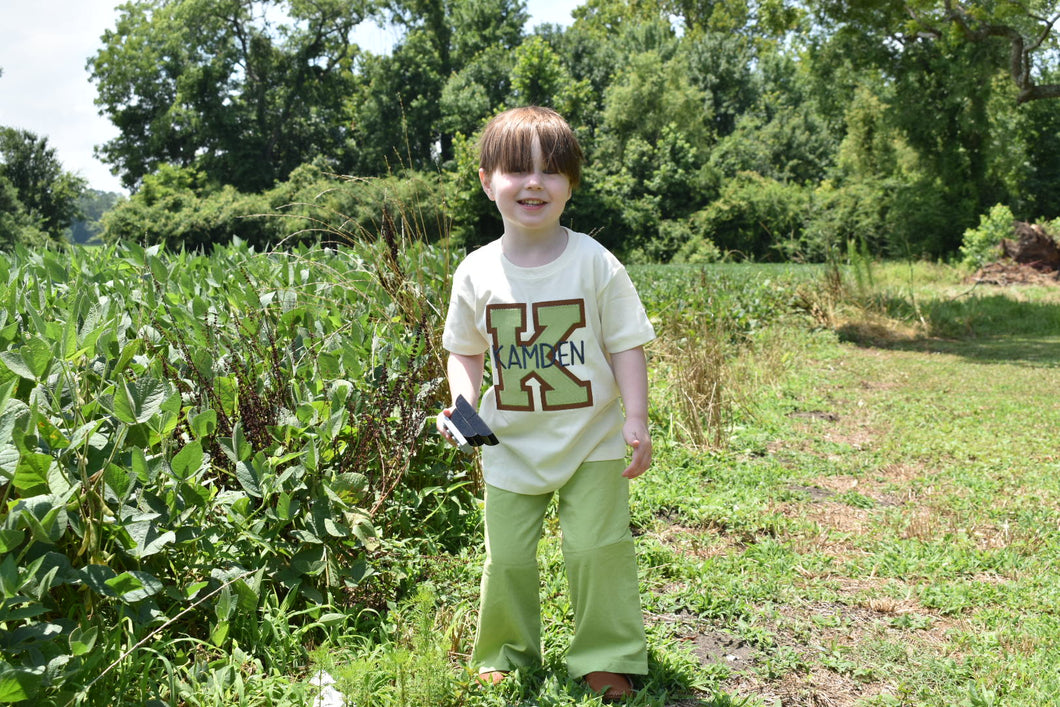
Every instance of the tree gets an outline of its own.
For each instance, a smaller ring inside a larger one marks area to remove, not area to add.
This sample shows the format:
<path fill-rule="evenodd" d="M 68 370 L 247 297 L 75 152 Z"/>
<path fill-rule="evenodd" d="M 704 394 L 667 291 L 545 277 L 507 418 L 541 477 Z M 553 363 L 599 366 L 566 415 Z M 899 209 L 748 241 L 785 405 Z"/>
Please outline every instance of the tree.
<path fill-rule="evenodd" d="M 121 132 L 98 150 L 103 160 L 118 169 L 125 187 L 134 188 L 161 164 L 203 169 L 216 181 L 247 191 L 264 190 L 318 153 L 329 154 L 339 167 L 348 162 L 346 99 L 352 89 L 352 71 L 359 52 L 351 39 L 353 29 L 365 17 L 367 0 L 133 0 L 121 6 L 115 29 L 104 32 L 102 48 L 87 63 L 99 91 L 96 103 Z"/>
<path fill-rule="evenodd" d="M 91 242 L 102 233 L 102 217 L 124 198 L 121 194 L 93 189 L 88 189 L 82 195 L 78 201 L 83 216 L 71 224 L 70 242 L 82 244 Z"/>
<path fill-rule="evenodd" d="M 1017 90 L 1016 103 L 1060 97 L 1060 83 L 1044 79 L 1057 65 L 1057 50 L 1060 46 L 1054 30 L 1060 19 L 1060 11 L 1053 0 L 905 0 L 875 0 L 868 2 L 853 3 L 842 0 L 816 0 L 815 25 L 829 34 L 853 33 L 872 38 L 872 43 L 878 46 L 886 45 L 898 50 L 920 42 L 962 42 L 975 45 L 990 45 L 1002 49 L 1007 42 L 1007 57 L 1004 52 L 996 54 L 991 66 L 1005 69 Z"/>
<path fill-rule="evenodd" d="M 1008 73 L 1018 90 L 1017 103 L 1060 97 L 1060 83 L 1038 84 L 1043 64 L 1056 66 L 1056 52 L 1058 46 L 1053 30 L 1060 18 L 1060 12 L 1052 0 L 1032 0 L 1028 2 L 961 2 L 954 0 L 943 0 L 941 7 L 937 1 L 906 2 L 907 9 L 914 20 L 914 26 L 920 35 L 940 39 L 955 30 L 964 40 L 973 43 L 983 43 L 998 40 L 1008 43 Z"/>
<path fill-rule="evenodd" d="M 9 193 L 0 207 L 24 225 L 31 224 L 35 230 L 45 233 L 52 240 L 61 240 L 72 221 L 80 215 L 78 200 L 86 185 L 85 180 L 63 170 L 54 149 L 48 146 L 47 139 L 25 130 L 0 127 L 0 177 L 9 187 Z"/>
<path fill-rule="evenodd" d="M 387 21 L 405 28 L 405 35 L 389 57 L 372 57 L 358 80 L 357 99 L 351 103 L 356 142 L 360 151 L 359 172 L 373 174 L 385 173 L 397 164 L 423 168 L 452 160 L 454 134 L 478 122 L 462 113 L 465 104 L 477 113 L 495 97 L 496 82 L 507 74 L 502 70 L 509 63 L 506 57 L 520 42 L 527 17 L 524 0 L 387 0 L 381 4 Z M 493 67 L 485 62 L 499 61 Z"/>
<path fill-rule="evenodd" d="M 18 244 L 39 245 L 46 243 L 48 238 L 37 226 L 34 219 L 26 213 L 25 208 L 19 200 L 15 188 L 7 178 L 0 175 L 0 251 L 6 251 Z"/>

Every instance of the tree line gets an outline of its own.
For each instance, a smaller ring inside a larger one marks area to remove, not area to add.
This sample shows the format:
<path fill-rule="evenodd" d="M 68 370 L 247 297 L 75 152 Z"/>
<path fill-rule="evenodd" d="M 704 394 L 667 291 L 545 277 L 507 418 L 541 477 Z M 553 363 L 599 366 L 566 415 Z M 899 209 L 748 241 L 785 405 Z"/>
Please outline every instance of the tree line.
<path fill-rule="evenodd" d="M 632 259 L 700 261 L 726 256 L 763 260 L 818 259 L 853 238 L 882 256 L 945 257 L 957 252 L 963 232 L 999 202 L 1026 221 L 1060 216 L 1060 118 L 1053 99 L 1060 95 L 1055 3 L 904 0 L 845 3 L 828 0 L 588 0 L 576 9 L 570 27 L 543 25 L 528 33 L 526 4 L 516 0 L 135 0 L 125 3 L 86 66 L 98 90 L 97 106 L 121 131 L 98 150 L 133 194 L 104 218 L 107 236 L 200 249 L 236 237 L 262 243 L 319 236 L 319 231 L 377 231 L 388 219 L 470 247 L 495 237 L 500 227 L 475 177 L 474 138 L 486 119 L 505 107 L 530 103 L 554 106 L 574 124 L 588 156 L 584 185 L 569 206 L 569 221 Z M 402 30 L 388 54 L 371 54 L 352 42 L 354 28 L 367 19 Z"/>

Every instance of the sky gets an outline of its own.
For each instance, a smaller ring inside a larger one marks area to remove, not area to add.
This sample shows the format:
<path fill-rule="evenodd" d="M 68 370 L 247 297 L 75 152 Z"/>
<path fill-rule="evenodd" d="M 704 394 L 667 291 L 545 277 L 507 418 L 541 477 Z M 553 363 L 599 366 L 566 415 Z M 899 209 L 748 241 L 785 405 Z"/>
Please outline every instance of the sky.
<path fill-rule="evenodd" d="M 0 126 L 24 129 L 46 138 L 64 169 L 87 179 L 90 188 L 106 191 L 124 192 L 118 177 L 110 174 L 108 167 L 94 158 L 93 149 L 116 136 L 116 130 L 105 117 L 99 116 L 94 101 L 96 92 L 85 66 L 88 58 L 97 52 L 103 31 L 113 28 L 117 16 L 115 9 L 124 0 L 0 0 Z M 542 23 L 570 25 L 572 11 L 582 0 L 527 0 L 528 30 Z M 368 22 L 359 27 L 356 42 L 367 50 L 379 53 L 394 40 L 394 31 Z"/>

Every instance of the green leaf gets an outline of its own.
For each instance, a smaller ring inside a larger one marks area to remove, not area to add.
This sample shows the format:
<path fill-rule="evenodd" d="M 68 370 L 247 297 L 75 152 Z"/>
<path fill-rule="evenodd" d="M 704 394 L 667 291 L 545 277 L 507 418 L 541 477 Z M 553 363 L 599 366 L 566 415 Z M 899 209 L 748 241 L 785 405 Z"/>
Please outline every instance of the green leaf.
<path fill-rule="evenodd" d="M 187 479 L 192 475 L 201 469 L 206 460 L 203 451 L 201 441 L 195 440 L 183 447 L 171 460 L 171 466 L 176 477 L 183 480 Z"/>
<path fill-rule="evenodd" d="M 79 656 L 87 654 L 91 652 L 98 636 L 98 628 L 94 626 L 85 629 L 80 626 L 76 626 L 71 632 L 69 639 L 70 650 L 72 655 Z"/>
<path fill-rule="evenodd" d="M 65 500 L 52 495 L 39 495 L 23 499 L 15 505 L 14 511 L 19 513 L 19 520 L 23 521 L 28 527 L 36 541 L 49 544 L 57 542 L 62 536 L 66 529 L 68 522 L 64 508 Z"/>
<path fill-rule="evenodd" d="M 136 576 L 129 572 L 125 572 L 120 575 L 114 577 L 105 581 L 105 582 L 114 592 L 120 596 L 142 588 L 143 584 Z"/>
<path fill-rule="evenodd" d="M 324 626 L 332 626 L 340 624 L 348 618 L 343 614 L 335 612 L 330 612 L 322 615 L 317 621 Z"/>
<path fill-rule="evenodd" d="M 6 416 L 12 408 L 11 404 L 12 396 L 16 389 L 18 384 L 17 379 L 12 379 L 0 386 L 0 408 Z M 25 409 L 25 404 L 16 399 L 17 402 Z M 1 432 L 0 439 L 4 439 Z"/>
<path fill-rule="evenodd" d="M 32 338 L 16 351 L 7 351 L 0 353 L 0 359 L 11 371 L 20 376 L 32 380 L 39 380 L 45 376 L 50 367 L 54 357 L 51 348 L 48 343 L 39 338 Z"/>
<path fill-rule="evenodd" d="M 349 531 L 335 522 L 332 518 L 324 518 L 324 529 L 330 536 L 340 538 L 348 537 Z"/>
<path fill-rule="evenodd" d="M 257 608 L 259 597 L 259 592 L 253 587 L 243 580 L 238 580 L 232 584 L 236 592 L 237 600 L 237 607 L 240 612 L 248 615 L 253 614 Z"/>
<path fill-rule="evenodd" d="M 209 586 L 209 582 L 203 581 L 193 583 L 184 589 L 184 595 L 189 600 L 193 600 L 201 590 Z"/>
<path fill-rule="evenodd" d="M 80 308 L 75 306 L 72 311 L 67 311 L 67 317 L 60 343 L 60 352 L 62 357 L 67 360 L 75 358 L 80 352 L 78 345 L 77 326 L 77 318 L 74 313 Z M 84 296 L 80 295 L 79 301 Z"/>
<path fill-rule="evenodd" d="M 262 495 L 260 483 L 260 475 L 257 469 L 257 465 L 255 461 L 248 463 L 241 461 L 236 464 L 236 475 L 237 479 L 247 494 L 259 499 Z"/>
<path fill-rule="evenodd" d="M 130 451 L 130 463 L 132 470 L 136 477 L 143 483 L 148 483 L 154 480 L 154 476 L 151 472 L 151 468 L 144 452 L 142 448 L 134 447 Z"/>
<path fill-rule="evenodd" d="M 0 529 L 0 553 L 6 553 L 14 551 L 24 540 L 25 534 L 22 530 L 14 529 Z"/>
<path fill-rule="evenodd" d="M 230 461 L 235 462 L 244 461 L 250 458 L 253 452 L 251 445 L 247 442 L 242 430 L 242 424 L 238 421 L 234 426 L 231 438 L 221 438 L 218 441 L 223 451 Z"/>
<path fill-rule="evenodd" d="M 128 424 L 137 424 L 146 422 L 161 411 L 163 405 L 170 392 L 165 384 L 152 377 L 145 377 L 131 384 L 125 379 L 119 382 L 114 397 L 114 414 L 119 420 Z"/>
<path fill-rule="evenodd" d="M 54 359 L 54 355 L 50 344 L 42 339 L 38 338 L 33 338 L 20 347 L 19 351 L 26 365 L 32 373 L 34 378 L 39 380 L 45 377 Z"/>
<path fill-rule="evenodd" d="M 115 464 L 109 464 L 104 470 L 104 481 L 109 488 L 120 498 L 124 498 L 126 494 L 132 485 L 133 477 L 133 472 Z"/>
<path fill-rule="evenodd" d="M 217 414 L 215 410 L 210 409 L 202 412 L 192 417 L 190 421 L 190 425 L 193 433 L 199 439 L 211 437 L 215 434 L 217 427 Z"/>
<path fill-rule="evenodd" d="M 221 402 L 222 410 L 230 417 L 236 416 L 238 412 L 237 404 L 238 394 L 238 383 L 235 378 L 228 376 L 217 376 L 214 381 L 214 385 L 217 395 Z"/>
<path fill-rule="evenodd" d="M 24 701 L 31 699 L 38 693 L 44 670 L 43 666 L 31 669 L 19 668 L 13 668 L 5 664 L 0 671 L 0 703 L 10 703 Z"/>
<path fill-rule="evenodd" d="M 107 581 L 116 577 L 115 571 L 106 565 L 90 564 L 77 571 L 77 574 L 81 576 L 83 582 L 90 588 L 98 594 L 105 596 L 116 596 L 115 592 L 107 583 Z"/>
<path fill-rule="evenodd" d="M 154 279 L 161 283 L 165 283 L 169 277 L 169 269 L 161 259 L 155 256 L 149 256 L 147 259 L 148 266 Z"/>
<path fill-rule="evenodd" d="M 285 492 L 280 492 L 277 499 L 275 510 L 277 518 L 281 520 L 289 520 L 291 517 L 291 496 Z"/>
<path fill-rule="evenodd" d="M 158 553 L 176 540 L 176 534 L 172 531 L 159 532 L 158 524 L 150 520 L 131 522 L 124 527 L 135 544 L 129 551 L 133 556 L 141 559 Z"/>
<path fill-rule="evenodd" d="M 130 362 L 139 351 L 142 344 L 142 339 L 133 339 L 126 344 L 111 371 L 111 376 L 116 376 L 122 373 Z"/>
<path fill-rule="evenodd" d="M 303 549 L 298 552 L 291 558 L 290 569 L 300 575 L 316 575 L 323 571 L 326 566 L 326 549 L 321 545 Z"/>
<path fill-rule="evenodd" d="M 5 351 L 0 353 L 0 362 L 3 362 L 12 372 L 21 377 L 33 380 L 34 378 L 33 373 L 25 363 L 21 354 L 16 351 Z"/>
<path fill-rule="evenodd" d="M 337 355 L 327 352 L 323 352 L 317 356 L 316 361 L 319 373 L 326 380 L 333 380 L 342 376 L 343 370 L 340 359 Z"/>
<path fill-rule="evenodd" d="M 10 482 L 14 477 L 20 458 L 20 453 L 15 445 L 7 443 L 0 446 L 0 477 Z"/>
<path fill-rule="evenodd" d="M 380 543 L 376 529 L 367 515 L 355 513 L 351 515 L 350 524 L 353 532 L 367 550 L 373 551 L 379 547 Z"/>
<path fill-rule="evenodd" d="M 61 430 L 57 427 L 49 420 L 42 415 L 37 416 L 36 426 L 39 436 L 48 446 L 51 450 L 67 449 L 70 445 L 70 441 Z"/>
<path fill-rule="evenodd" d="M 0 621 L 7 622 L 15 622 L 33 618 L 46 613 L 50 610 L 39 602 L 30 602 L 16 605 L 9 601 L 0 605 Z"/>
<path fill-rule="evenodd" d="M 14 596 L 18 593 L 20 582 L 18 569 L 14 555 L 8 553 L 0 563 L 0 591 L 6 596 Z"/>
<path fill-rule="evenodd" d="M 35 496 L 48 492 L 48 469 L 54 461 L 50 455 L 33 452 L 21 455 L 15 471 L 13 482 L 15 487 L 25 496 Z"/>
<path fill-rule="evenodd" d="M 228 586 L 224 586 L 218 594 L 214 609 L 215 616 L 222 622 L 226 622 L 234 614 L 236 607 L 236 603 L 231 590 Z"/>
<path fill-rule="evenodd" d="M 222 647 L 226 640 L 228 635 L 230 626 L 228 621 L 221 621 L 212 628 L 210 634 L 210 639 L 214 646 L 219 648 Z"/>
<path fill-rule="evenodd" d="M 104 320 L 109 310 L 110 300 L 106 296 L 91 305 L 83 320 L 78 335 L 78 344 L 90 350 L 94 349 L 95 343 L 103 329 Z"/>
<path fill-rule="evenodd" d="M 151 574 L 140 571 L 127 571 L 105 582 L 125 602 L 134 603 L 149 597 L 161 591 L 163 587 L 161 582 Z"/>

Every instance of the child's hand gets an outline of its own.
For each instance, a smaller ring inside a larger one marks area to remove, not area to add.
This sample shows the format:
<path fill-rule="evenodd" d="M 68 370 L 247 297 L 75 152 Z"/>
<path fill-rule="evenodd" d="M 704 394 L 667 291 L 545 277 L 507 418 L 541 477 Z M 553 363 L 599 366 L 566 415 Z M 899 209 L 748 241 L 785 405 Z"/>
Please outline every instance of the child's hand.
<path fill-rule="evenodd" d="M 448 429 L 444 426 L 443 419 L 451 416 L 453 409 L 452 407 L 441 410 L 436 419 L 436 428 L 440 435 L 452 446 L 458 446 L 458 443 Z"/>
<path fill-rule="evenodd" d="M 627 419 L 623 427 L 623 435 L 626 442 L 633 450 L 631 462 L 622 475 L 629 480 L 639 477 L 649 468 L 652 458 L 652 444 L 646 423 L 638 419 Z"/>

